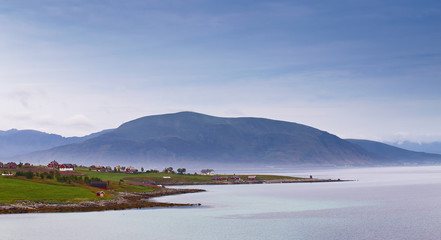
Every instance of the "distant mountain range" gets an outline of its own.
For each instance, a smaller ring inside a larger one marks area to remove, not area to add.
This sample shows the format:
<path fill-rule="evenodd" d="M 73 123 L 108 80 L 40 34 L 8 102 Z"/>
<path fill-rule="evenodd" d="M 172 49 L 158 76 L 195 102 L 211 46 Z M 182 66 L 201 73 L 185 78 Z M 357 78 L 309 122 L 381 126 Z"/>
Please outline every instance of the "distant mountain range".
<path fill-rule="evenodd" d="M 144 166 L 144 168 L 156 168 L 168 166 L 197 168 L 234 166 L 239 167 L 276 167 L 319 166 L 323 167 L 338 166 L 374 166 L 416 164 L 441 164 L 441 155 L 412 152 L 377 142 L 351 139 L 345 140 L 326 132 L 307 126 L 295 123 L 259 118 L 223 118 L 210 116 L 192 112 L 181 112 L 177 113 L 143 117 L 123 124 L 116 129 L 106 131 L 80 138 L 63 138 L 57 135 L 53 136 L 41 135 L 41 145 L 35 144 L 34 148 L 38 147 L 40 151 L 30 153 L 13 158 L 25 162 L 41 163 L 56 160 L 60 162 L 70 162 L 87 165 L 127 165 Z M 47 150 L 43 148 L 49 146 Z M 29 147 L 24 150 L 29 151 Z"/>
<path fill-rule="evenodd" d="M 441 154 L 441 142 L 438 141 L 436 142 L 422 143 L 407 141 L 403 141 L 405 142 L 389 142 L 385 143 L 396 147 L 397 147 L 413 151 L 424 152 L 430 153 Z"/>
<path fill-rule="evenodd" d="M 93 138 L 111 130 L 106 130 L 96 133 L 92 134 L 82 137 L 63 137 L 59 135 L 46 133 L 33 130 L 22 130 L 12 129 L 7 131 L 0 131 L 0 159 L 10 158 L 11 157 L 37 151 L 46 150 L 58 146 L 81 142 Z"/>
<path fill-rule="evenodd" d="M 374 141 L 354 139 L 345 139 L 350 142 L 358 145 L 373 154 L 375 159 L 381 159 L 382 163 L 390 165 L 394 165 L 395 163 L 408 164 L 422 163 L 431 164 L 429 163 L 437 164 L 438 160 L 441 155 L 429 153 L 419 152 L 407 150 L 386 144 Z"/>

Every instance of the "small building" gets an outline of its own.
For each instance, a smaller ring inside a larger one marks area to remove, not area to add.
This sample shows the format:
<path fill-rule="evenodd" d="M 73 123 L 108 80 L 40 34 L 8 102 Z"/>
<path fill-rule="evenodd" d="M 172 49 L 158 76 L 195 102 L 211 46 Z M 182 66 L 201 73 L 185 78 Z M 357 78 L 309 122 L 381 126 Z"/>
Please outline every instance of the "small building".
<path fill-rule="evenodd" d="M 3 164 L 4 163 L 0 162 L 0 168 L 3 168 Z"/>
<path fill-rule="evenodd" d="M 59 167 L 59 166 L 58 162 L 54 160 L 55 161 L 50 162 L 47 166 L 47 168 L 52 169 L 58 169 Z"/>
<path fill-rule="evenodd" d="M 96 196 L 99 197 L 104 197 L 104 191 L 98 191 L 97 193 L 96 191 Z"/>
<path fill-rule="evenodd" d="M 24 166 L 27 167 L 31 167 L 31 164 L 29 163 L 25 163 Z"/>
<path fill-rule="evenodd" d="M 101 172 L 108 172 L 108 169 L 106 167 L 102 166 L 100 166 L 100 167 L 96 169 L 96 171 Z"/>
<path fill-rule="evenodd" d="M 248 176 L 248 180 L 251 181 L 255 181 L 256 180 L 256 176 Z"/>
<path fill-rule="evenodd" d="M 201 175 L 214 175 L 215 173 L 213 169 L 202 169 L 201 171 Z"/>
<path fill-rule="evenodd" d="M 91 167 L 90 165 L 90 170 L 92 171 L 103 172 L 107 172 L 107 171 L 106 167 L 102 166 L 98 166 L 92 165 Z"/>
<path fill-rule="evenodd" d="M 131 174 L 136 173 L 139 171 L 135 168 L 131 166 L 129 167 L 127 167 L 125 171 L 125 173 Z"/>
<path fill-rule="evenodd" d="M 237 181 L 241 180 L 240 179 L 240 177 L 235 175 L 231 176 L 230 175 L 228 179 L 230 180 Z"/>
<path fill-rule="evenodd" d="M 108 188 L 108 184 L 107 182 L 97 181 L 93 181 L 95 182 L 91 182 L 90 185 L 92 187 L 100 188 L 102 189 L 106 189 Z"/>
<path fill-rule="evenodd" d="M 74 171 L 75 169 L 74 165 L 72 164 L 63 164 L 59 165 L 59 170 L 62 171 Z"/>
<path fill-rule="evenodd" d="M 217 181 L 225 181 L 228 179 L 225 177 L 213 177 L 212 180 Z"/>
<path fill-rule="evenodd" d="M 10 162 L 6 164 L 5 163 L 4 168 L 9 169 L 16 169 L 17 168 L 17 164 L 14 162 Z"/>

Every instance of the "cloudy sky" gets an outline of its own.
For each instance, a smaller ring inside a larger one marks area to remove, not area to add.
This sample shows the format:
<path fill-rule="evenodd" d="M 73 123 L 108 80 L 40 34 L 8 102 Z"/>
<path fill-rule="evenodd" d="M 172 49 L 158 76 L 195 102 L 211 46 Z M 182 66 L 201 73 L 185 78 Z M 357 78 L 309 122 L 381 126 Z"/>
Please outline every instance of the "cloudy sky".
<path fill-rule="evenodd" d="M 344 138 L 362 138 L 386 141 L 400 140 L 427 141 L 441 140 L 441 1 L 377 0 L 294 1 L 224 0 L 220 1 L 116 0 L 0 0 L 0 129 L 34 129 L 66 136 L 79 136 L 109 128 L 114 128 L 127 121 L 143 116 L 189 110 L 217 116 L 233 117 L 250 116 L 292 121 L 312 126 L 335 134 Z"/>

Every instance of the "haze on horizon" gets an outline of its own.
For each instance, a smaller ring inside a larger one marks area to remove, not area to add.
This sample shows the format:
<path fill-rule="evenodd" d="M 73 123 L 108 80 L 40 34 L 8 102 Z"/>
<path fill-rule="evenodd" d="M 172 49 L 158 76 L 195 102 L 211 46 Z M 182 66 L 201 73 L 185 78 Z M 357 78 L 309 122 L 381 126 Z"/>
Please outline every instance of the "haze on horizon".
<path fill-rule="evenodd" d="M 441 141 L 441 2 L 437 1 L 277 1 L 143 1 L 38 0 L 0 1 L 0 129 L 32 129 L 69 136 L 79 136 L 118 126 L 124 122 L 147 115 L 186 111 L 193 111 L 221 117 L 262 117 L 300 123 L 321 129 L 345 138 L 360 138 L 383 141 Z"/>

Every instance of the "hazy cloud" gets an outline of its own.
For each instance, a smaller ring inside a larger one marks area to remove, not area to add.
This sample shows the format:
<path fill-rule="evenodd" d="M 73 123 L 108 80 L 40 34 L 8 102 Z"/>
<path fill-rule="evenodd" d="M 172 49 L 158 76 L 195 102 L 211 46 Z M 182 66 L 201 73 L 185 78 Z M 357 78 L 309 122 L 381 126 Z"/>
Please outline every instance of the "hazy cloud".
<path fill-rule="evenodd" d="M 31 100 L 32 94 L 30 91 L 22 90 L 18 90 L 13 92 L 8 95 L 13 99 L 19 101 L 23 107 L 28 108 L 29 108 L 29 101 Z"/>
<path fill-rule="evenodd" d="M 69 118 L 66 123 L 70 126 L 76 128 L 89 130 L 94 128 L 95 127 L 92 123 L 90 119 L 85 116 L 81 114 L 77 114 Z"/>

